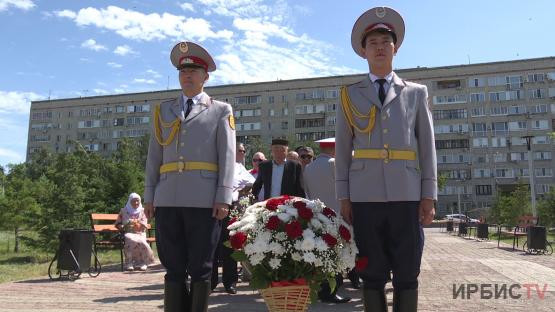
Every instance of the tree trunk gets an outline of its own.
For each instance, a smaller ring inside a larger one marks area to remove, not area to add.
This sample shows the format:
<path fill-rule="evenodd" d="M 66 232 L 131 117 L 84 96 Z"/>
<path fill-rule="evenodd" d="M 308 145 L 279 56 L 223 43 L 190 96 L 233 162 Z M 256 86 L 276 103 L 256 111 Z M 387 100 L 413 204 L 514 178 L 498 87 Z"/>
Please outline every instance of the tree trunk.
<path fill-rule="evenodd" d="M 17 253 L 19 252 L 19 229 L 17 226 L 14 231 L 15 233 L 15 239 L 14 252 Z"/>

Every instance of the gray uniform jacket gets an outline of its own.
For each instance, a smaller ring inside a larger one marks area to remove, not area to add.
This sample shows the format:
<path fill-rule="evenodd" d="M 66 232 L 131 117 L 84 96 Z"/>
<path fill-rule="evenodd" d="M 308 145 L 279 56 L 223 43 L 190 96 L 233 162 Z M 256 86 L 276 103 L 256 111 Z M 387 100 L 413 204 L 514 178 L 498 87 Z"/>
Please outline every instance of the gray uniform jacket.
<path fill-rule="evenodd" d="M 349 199 L 354 202 L 420 201 L 423 197 L 437 200 L 437 167 L 432 115 L 427 103 L 428 94 L 426 86 L 402 80 L 394 73 L 383 106 L 379 100 L 376 90 L 368 76 L 363 80 L 347 87 L 348 93 L 352 103 L 360 113 L 366 114 L 370 111 L 372 104 L 377 106 L 377 111 L 374 128 L 370 135 L 356 130 L 349 131 L 350 126 L 345 117 L 342 105 L 337 111 L 336 134 L 336 191 L 338 199 Z M 352 154 L 355 149 L 382 149 L 411 150 L 416 152 L 416 160 L 398 160 L 354 158 Z M 365 128 L 368 123 L 368 118 L 363 122 L 355 117 L 359 127 Z"/>
<path fill-rule="evenodd" d="M 185 207 L 212 208 L 215 202 L 231 204 L 232 200 L 233 183 L 235 160 L 235 132 L 232 127 L 232 109 L 229 104 L 213 100 L 204 94 L 181 124 L 179 129 L 173 141 L 168 146 L 162 146 L 157 142 L 154 131 L 150 138 L 146 168 L 145 189 L 144 198 L 145 202 L 153 202 L 154 207 L 164 207 L 168 206 Z M 188 170 L 168 172 L 160 174 L 160 168 L 164 163 L 181 162 L 204 162 L 218 165 L 218 172 L 207 170 Z M 167 123 L 174 121 L 178 118 L 183 119 L 183 96 L 179 98 L 161 103 L 160 114 L 163 121 Z M 167 139 L 172 128 L 163 128 L 162 139 Z"/>
<path fill-rule="evenodd" d="M 326 154 L 320 154 L 313 162 L 306 166 L 303 172 L 303 178 L 305 185 L 305 191 L 307 199 L 318 199 L 324 203 L 328 207 L 339 213 L 340 205 L 335 195 L 335 159 Z"/>

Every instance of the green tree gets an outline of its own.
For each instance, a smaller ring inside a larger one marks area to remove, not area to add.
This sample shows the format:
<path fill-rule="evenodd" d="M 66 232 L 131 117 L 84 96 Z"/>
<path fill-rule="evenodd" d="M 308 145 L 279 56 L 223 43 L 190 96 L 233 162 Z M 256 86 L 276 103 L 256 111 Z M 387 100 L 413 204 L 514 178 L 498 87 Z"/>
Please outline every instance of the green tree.
<path fill-rule="evenodd" d="M 555 188 L 552 188 L 541 201 L 538 202 L 538 208 L 539 220 L 541 224 L 551 227 L 555 227 Z"/>
<path fill-rule="evenodd" d="M 530 193 L 528 185 L 523 184 L 519 184 L 515 190 L 509 195 L 499 195 L 496 200 L 490 211 L 490 218 L 495 221 L 501 224 L 507 224 L 509 225 L 516 224 L 519 216 L 531 214 Z"/>
<path fill-rule="evenodd" d="M 19 252 L 20 248 L 21 230 L 31 228 L 33 221 L 39 218 L 41 206 L 36 195 L 40 192 L 47 190 L 47 180 L 41 179 L 35 182 L 28 177 L 26 173 L 26 163 L 15 165 L 10 165 L 10 173 L 6 176 L 5 191 L 5 196 L 0 197 L 0 226 L 4 229 L 13 231 L 15 241 L 14 248 L 14 252 Z"/>

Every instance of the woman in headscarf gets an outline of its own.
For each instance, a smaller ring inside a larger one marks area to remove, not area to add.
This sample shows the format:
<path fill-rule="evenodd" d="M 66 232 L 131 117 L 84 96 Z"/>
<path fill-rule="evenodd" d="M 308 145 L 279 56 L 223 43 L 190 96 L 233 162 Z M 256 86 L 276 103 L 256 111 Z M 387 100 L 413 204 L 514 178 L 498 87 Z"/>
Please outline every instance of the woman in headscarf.
<path fill-rule="evenodd" d="M 141 197 L 136 193 L 130 193 L 126 206 L 120 210 L 116 223 L 116 227 L 125 233 L 124 253 L 125 257 L 125 266 L 127 271 L 132 271 L 136 268 L 142 271 L 146 270 L 148 265 L 152 264 L 154 261 L 154 257 L 153 252 L 146 240 L 147 220 L 141 201 Z"/>

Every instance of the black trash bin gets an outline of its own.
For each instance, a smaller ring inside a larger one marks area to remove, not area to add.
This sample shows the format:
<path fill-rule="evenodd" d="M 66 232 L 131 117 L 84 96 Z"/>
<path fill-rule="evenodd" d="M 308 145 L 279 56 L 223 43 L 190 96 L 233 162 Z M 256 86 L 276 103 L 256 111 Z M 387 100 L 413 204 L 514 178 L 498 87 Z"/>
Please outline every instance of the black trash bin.
<path fill-rule="evenodd" d="M 91 269 L 91 262 L 93 239 L 93 233 L 91 230 L 73 229 L 65 229 L 60 231 L 59 238 L 59 247 L 57 252 L 49 267 L 49 275 L 52 280 L 51 268 L 54 261 L 57 261 L 57 272 L 59 279 L 63 276 L 70 278 L 70 279 L 79 277 L 82 272 L 88 272 L 92 277 L 94 272 Z M 62 271 L 67 271 L 67 274 L 62 274 Z"/>
<path fill-rule="evenodd" d="M 458 235 L 467 235 L 468 231 L 468 227 L 467 223 L 461 222 L 460 222 L 458 226 Z"/>
<path fill-rule="evenodd" d="M 543 226 L 529 226 L 527 232 L 527 245 L 529 250 L 542 251 L 546 250 L 546 242 L 547 238 L 546 233 L 547 235 L 546 228 Z"/>
<path fill-rule="evenodd" d="M 480 239 L 489 239 L 489 224 L 483 223 L 477 225 L 477 238 Z"/>
<path fill-rule="evenodd" d="M 446 231 L 449 232 L 453 232 L 454 230 L 454 222 L 451 220 L 450 220 L 446 222 Z"/>

